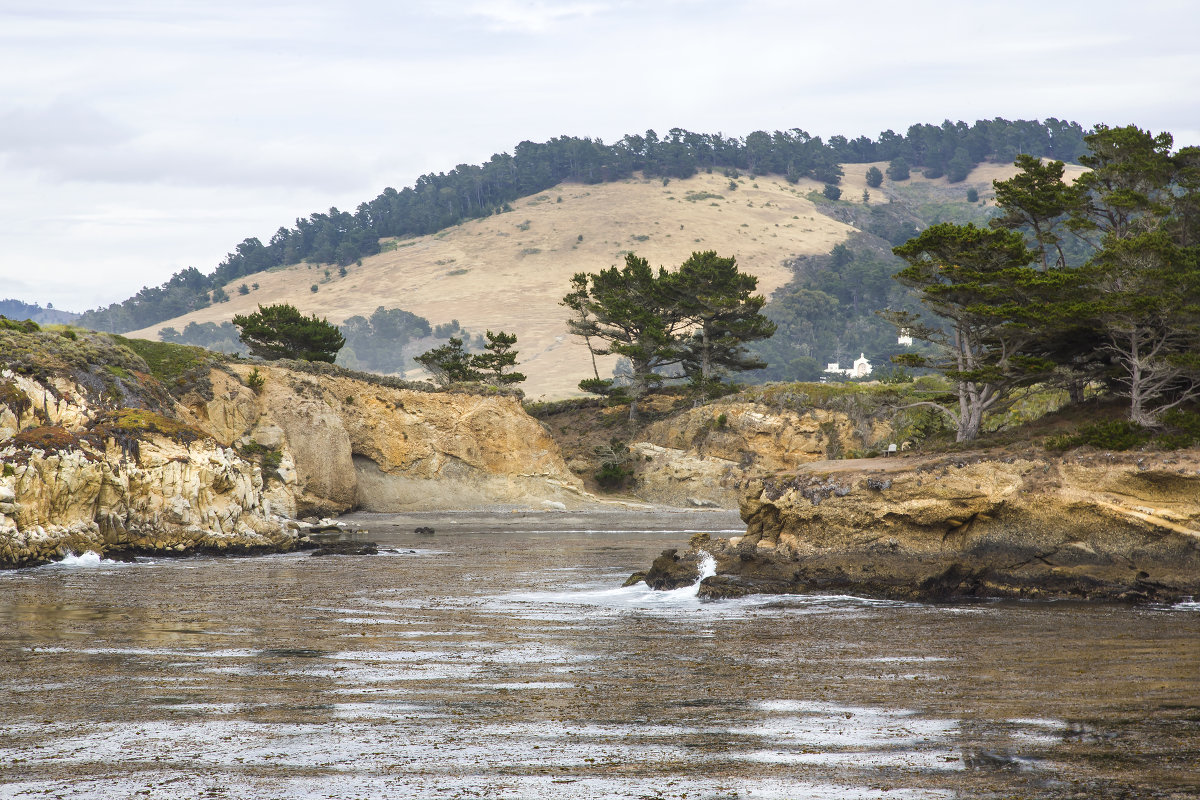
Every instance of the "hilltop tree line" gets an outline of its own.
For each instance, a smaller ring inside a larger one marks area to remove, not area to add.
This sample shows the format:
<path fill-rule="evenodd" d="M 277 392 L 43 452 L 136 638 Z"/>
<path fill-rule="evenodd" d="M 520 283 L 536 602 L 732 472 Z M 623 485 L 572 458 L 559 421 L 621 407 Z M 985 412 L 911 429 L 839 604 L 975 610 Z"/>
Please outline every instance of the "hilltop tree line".
<path fill-rule="evenodd" d="M 987 417 L 1010 406 L 1023 387 L 1050 381 L 1066 387 L 1074 400 L 1082 399 L 1084 387 L 1098 385 L 1129 400 L 1129 423 L 1141 427 L 1158 427 L 1179 407 L 1200 397 L 1200 147 L 1187 147 L 1173 153 L 1170 133 L 1153 134 L 1135 127 L 1099 127 L 1085 138 L 1090 152 L 1079 160 L 1090 169 L 1071 184 L 1064 182 L 1062 161 L 1046 163 L 1027 155 L 1017 157 L 1018 175 L 994 184 L 1001 213 L 986 227 L 941 222 L 893 250 L 908 263 L 896 279 L 917 292 L 933 321 L 911 311 L 892 310 L 886 314 L 895 325 L 927 345 L 922 351 L 894 359 L 909 366 L 934 368 L 954 381 L 956 401 L 952 406 L 929 402 L 954 424 L 959 442 L 973 440 L 982 431 Z M 1090 255 L 1080 263 L 1066 244 L 1074 237 L 1086 241 Z"/>
<path fill-rule="evenodd" d="M 653 131 L 627 135 L 609 145 L 598 139 L 561 136 L 542 143 L 520 142 L 511 153 L 494 154 L 485 165 L 459 165 L 448 172 L 423 174 L 412 187 L 386 190 L 351 213 L 334 208 L 297 219 L 293 228 L 280 227 L 266 243 L 255 237 L 244 239 L 208 276 L 192 266 L 177 273 L 158 287 L 145 287 L 128 300 L 84 313 L 78 324 L 98 330 L 122 332 L 149 326 L 226 299 L 222 287 L 234 280 L 276 267 L 306 261 L 347 267 L 380 251 L 380 238 L 430 234 L 464 221 L 506 211 L 510 202 L 567 181 L 594 183 L 622 180 L 639 171 L 650 177 L 687 178 L 703 170 L 743 170 L 755 175 L 779 174 L 794 182 L 805 176 L 833 185 L 841 180 L 840 163 L 901 160 L 932 173 L 990 160 L 1009 163 L 1019 152 L 1072 161 L 1085 151 L 1081 125 L 1051 118 L 1045 121 L 1011 121 L 999 119 L 912 126 L 903 135 L 888 129 L 875 138 L 834 136 L 827 142 L 800 129 L 773 132 L 757 131 L 743 138 L 694 133 L 675 127 L 662 137 Z"/>

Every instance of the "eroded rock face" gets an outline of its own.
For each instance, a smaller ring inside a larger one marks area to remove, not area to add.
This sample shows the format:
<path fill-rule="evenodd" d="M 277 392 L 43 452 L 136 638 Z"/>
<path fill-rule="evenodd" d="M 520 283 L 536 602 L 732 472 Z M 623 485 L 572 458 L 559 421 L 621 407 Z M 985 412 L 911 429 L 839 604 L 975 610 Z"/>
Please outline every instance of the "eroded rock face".
<path fill-rule="evenodd" d="M 513 398 L 418 392 L 382 387 L 344 376 L 314 375 L 258 365 L 267 382 L 258 395 L 231 374 L 215 369 L 211 372 L 212 398 L 189 394 L 162 423 L 184 436 L 112 428 L 100 412 L 88 406 L 85 393 L 60 380 L 48 386 L 12 373 L 2 374 L 4 394 L 0 399 L 0 568 L 30 564 L 84 550 L 173 552 L 281 550 L 296 546 L 297 534 L 286 526 L 286 517 L 335 514 L 355 508 L 380 511 L 427 508 L 469 508 L 509 503 L 560 508 L 593 501 L 566 467 L 556 444 Z"/>
<path fill-rule="evenodd" d="M 753 403 L 738 402 L 713 404 L 688 411 L 653 425 L 647 429 L 646 439 L 656 445 L 686 451 L 702 457 L 712 457 L 769 472 L 785 470 L 853 450 L 862 450 L 886 438 L 890 430 L 880 422 L 870 421 L 864 431 L 843 413 L 817 409 L 802 413 L 771 408 Z"/>
<path fill-rule="evenodd" d="M 791 475 L 752 480 L 740 504 L 747 535 L 705 545 L 717 559 L 717 575 L 702 582 L 700 594 L 714 598 L 752 593 L 843 592 L 904 599 L 941 599 L 955 597 L 1066 597 L 1097 599 L 1173 600 L 1200 593 L 1200 453 L 1113 458 L 1110 453 L 1088 457 L 906 461 L 881 459 L 814 464 Z"/>
<path fill-rule="evenodd" d="M 783 471 L 854 450 L 862 450 L 886 440 L 891 431 L 883 422 L 870 421 L 858 426 L 844 413 L 815 409 L 803 413 L 769 408 L 756 403 L 723 403 L 703 406 L 648 426 L 645 441 L 632 444 L 638 496 L 651 502 L 681 506 L 711 505 L 735 509 L 749 477 Z"/>
<path fill-rule="evenodd" d="M 297 513 L 340 513 L 352 508 L 374 511 L 480 507 L 501 504 L 543 505 L 551 502 L 572 505 L 593 501 L 564 463 L 559 448 L 540 423 L 528 416 L 514 397 L 420 392 L 374 385 L 348 377 L 311 375 L 258 365 L 267 382 L 257 400 L 257 416 L 240 415 L 229 408 L 243 403 L 245 388 L 216 372 L 212 378 L 217 399 L 194 411 L 201 427 L 213 419 L 243 418 L 241 431 L 224 429 L 236 437 L 278 449 L 295 470 Z M 248 373 L 250 366 L 236 368 Z"/>
<path fill-rule="evenodd" d="M 0 453 L 8 468 L 0 482 L 0 568 L 43 563 L 70 553 L 127 551 L 177 553 L 187 551 L 241 552 L 290 550 L 299 540 L 272 511 L 263 494 L 259 468 L 210 441 L 183 444 L 158 436 L 145 436 L 135 457 L 112 444 L 102 450 L 88 445 L 56 452 L 6 447 Z"/>

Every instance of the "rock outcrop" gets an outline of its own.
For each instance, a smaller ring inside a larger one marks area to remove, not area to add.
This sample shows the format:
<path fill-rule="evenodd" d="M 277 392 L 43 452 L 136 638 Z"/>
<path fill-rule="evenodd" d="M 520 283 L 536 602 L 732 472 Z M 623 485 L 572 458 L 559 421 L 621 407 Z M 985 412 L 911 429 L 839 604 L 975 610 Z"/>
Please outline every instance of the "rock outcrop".
<path fill-rule="evenodd" d="M 0 567 L 40 564 L 75 551 L 172 553 L 203 551 L 238 553 L 290 550 L 300 544 L 299 535 L 272 512 L 258 467 L 210 440 L 182 441 L 150 431 L 140 431 L 136 439 L 123 441 L 87 434 L 76 437 L 63 427 L 33 429 L 32 433 L 52 431 L 58 438 L 29 442 L 30 437 L 10 439 L 0 452 L 5 467 L 0 482 Z M 123 448 L 136 441 L 136 453 Z"/>
<path fill-rule="evenodd" d="M 557 503 L 569 506 L 595 501 L 565 465 L 558 447 L 541 424 L 527 415 L 516 399 L 510 396 L 424 392 L 388 387 L 337 374 L 321 375 L 258 365 L 265 382 L 258 396 L 228 374 L 213 372 L 214 399 L 191 407 L 196 425 L 233 443 L 275 451 L 293 483 L 294 514 L 338 514 L 353 508 L 370 511 L 463 509 L 501 505 L 545 506 Z M 233 372 L 244 377 L 252 367 L 237 365 Z"/>
<path fill-rule="evenodd" d="M 594 501 L 567 468 L 553 439 L 511 396 L 420 392 L 331 371 L 257 365 L 264 382 L 255 392 L 247 384 L 253 365 L 203 365 L 179 380 L 178 401 L 145 371 L 147 365 L 132 353 L 94 333 L 66 342 L 45 334 L 20 335 L 21 371 L 0 369 L 0 568 L 42 563 L 70 552 L 251 552 L 288 550 L 303 543 L 293 519 L 305 515 L 331 515 L 349 510 L 458 509 L 502 505 L 562 508 Z"/>
<path fill-rule="evenodd" d="M 1125 455 L 1076 453 L 1069 456 L 992 459 L 980 455 L 938 459 L 873 459 L 815 463 L 791 473 L 751 481 L 739 507 L 748 530 L 742 538 L 693 543 L 692 555 L 675 559 L 695 564 L 695 552 L 707 551 L 717 558 L 717 574 L 701 582 L 701 595 L 714 598 L 756 593 L 849 593 L 900 599 L 942 599 L 960 597 L 1120 599 L 1171 601 L 1200 594 L 1200 451 L 1182 453 Z"/>
<path fill-rule="evenodd" d="M 857 424 L 845 413 L 814 408 L 801 412 L 746 402 L 720 402 L 677 414 L 649 426 L 644 433 L 644 440 L 630 445 L 637 482 L 636 495 L 645 500 L 666 505 L 736 508 L 749 478 L 791 469 L 801 465 L 879 446 L 891 433 L 886 424 L 871 417 Z"/>

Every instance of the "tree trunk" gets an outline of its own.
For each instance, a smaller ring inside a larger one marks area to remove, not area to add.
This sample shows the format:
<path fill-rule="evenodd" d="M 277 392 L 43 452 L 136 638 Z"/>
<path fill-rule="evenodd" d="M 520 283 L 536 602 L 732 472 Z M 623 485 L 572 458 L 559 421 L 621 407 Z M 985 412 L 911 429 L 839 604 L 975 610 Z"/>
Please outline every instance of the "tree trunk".
<path fill-rule="evenodd" d="M 1156 427 L 1158 423 L 1157 417 L 1153 412 L 1146 408 L 1146 388 L 1144 382 L 1143 364 L 1141 356 L 1139 332 L 1135 326 L 1130 337 L 1129 358 L 1130 368 L 1129 392 L 1130 396 L 1130 420 L 1143 427 Z"/>
<path fill-rule="evenodd" d="M 596 360 L 595 351 L 590 342 L 590 336 L 585 336 L 585 342 L 590 354 L 595 377 L 597 381 L 600 380 Z"/>
<path fill-rule="evenodd" d="M 1066 387 L 1072 404 L 1079 404 L 1085 401 L 1085 395 L 1086 381 L 1081 379 L 1079 380 L 1072 380 L 1068 382 Z"/>
<path fill-rule="evenodd" d="M 969 413 L 960 419 L 960 424 L 955 441 L 962 442 L 974 441 L 979 435 L 982 425 L 982 409 L 977 406 L 973 406 L 969 409 Z"/>

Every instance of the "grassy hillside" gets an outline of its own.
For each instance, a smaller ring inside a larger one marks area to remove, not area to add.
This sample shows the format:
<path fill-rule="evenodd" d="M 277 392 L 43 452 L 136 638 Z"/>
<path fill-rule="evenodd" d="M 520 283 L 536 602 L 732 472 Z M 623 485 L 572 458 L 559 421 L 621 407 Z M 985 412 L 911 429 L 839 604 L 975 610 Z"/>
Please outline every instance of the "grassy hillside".
<path fill-rule="evenodd" d="M 825 254 L 857 232 L 854 215 L 838 214 L 848 206 L 861 205 L 867 164 L 845 165 L 842 200 L 834 204 L 810 199 L 823 185 L 805 178 L 792 185 L 779 176 L 739 177 L 735 181 L 716 172 L 683 180 L 641 179 L 593 185 L 565 184 L 513 203 L 511 212 L 469 221 L 436 234 L 384 243 L 384 252 L 349 266 L 344 277 L 331 265 L 299 264 L 239 279 L 223 287 L 231 299 L 127 335 L 155 339 L 163 327 L 182 329 L 190 322 L 225 322 L 262 304 L 288 302 L 338 323 L 355 314 L 369 315 L 379 306 L 400 307 L 440 324 L 456 319 L 472 333 L 501 329 L 516 333 L 527 396 L 559 397 L 577 393 L 576 384 L 591 371 L 587 348 L 567 335 L 560 301 L 574 272 L 594 272 L 619 262 L 628 250 L 647 257 L 652 265 L 676 266 L 693 251 L 709 249 L 737 256 L 740 268 L 759 277 L 759 290 L 769 295 L 790 282 L 797 257 Z M 985 163 L 958 185 L 920 177 L 870 190 L 870 204 L 895 202 L 922 207 L 922 217 L 967 208 L 965 190 L 976 187 L 983 203 L 971 213 L 985 212 L 992 180 L 1013 175 L 1013 169 Z M 245 296 L 236 291 L 242 282 L 259 286 Z"/>

